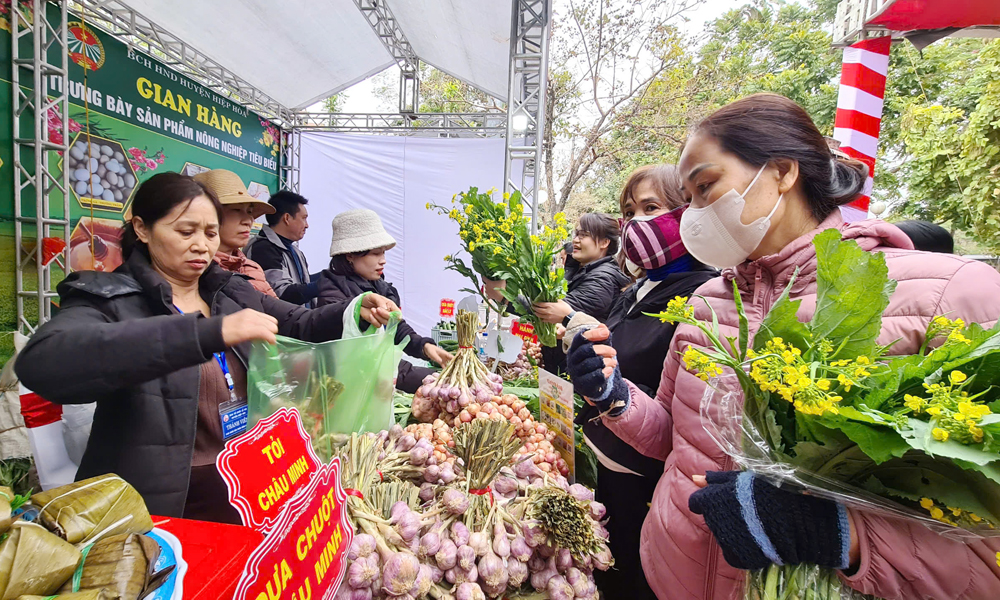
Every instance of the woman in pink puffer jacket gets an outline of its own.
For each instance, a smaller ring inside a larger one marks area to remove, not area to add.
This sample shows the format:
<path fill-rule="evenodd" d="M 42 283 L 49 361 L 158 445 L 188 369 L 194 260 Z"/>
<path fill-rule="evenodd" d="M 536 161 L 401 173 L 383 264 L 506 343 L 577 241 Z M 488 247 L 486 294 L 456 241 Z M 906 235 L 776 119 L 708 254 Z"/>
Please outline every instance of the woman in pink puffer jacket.
<path fill-rule="evenodd" d="M 885 253 L 890 277 L 899 282 L 883 320 L 879 344 L 895 342 L 893 354 L 917 353 L 930 319 L 941 314 L 990 327 L 1000 317 L 1000 274 L 984 264 L 949 255 L 920 253 L 898 228 L 878 220 L 845 224 L 837 207 L 858 196 L 864 186 L 866 169 L 857 162 L 833 157 L 805 110 L 784 97 L 760 94 L 730 104 L 705 120 L 689 138 L 679 164 L 691 205 L 680 228 L 688 251 L 703 262 L 730 269 L 698 290 L 717 313 L 723 336 L 737 336 L 738 325 L 731 281 L 737 282 L 753 334 L 798 269 L 790 297 L 802 300 L 797 317 L 809 321 L 816 305 L 816 261 L 812 238 L 825 229 L 836 228 L 867 251 Z M 666 462 L 643 530 L 641 556 L 648 581 L 659 598 L 674 600 L 731 600 L 740 597 L 743 571 L 728 564 L 726 558 L 746 556 L 746 550 L 733 542 L 736 525 L 758 543 L 752 550 L 767 556 L 832 556 L 848 587 L 888 600 L 944 599 L 993 600 L 1000 598 L 999 540 L 963 543 L 942 537 L 919 524 L 849 509 L 825 500 L 809 499 L 756 482 L 755 517 L 790 511 L 827 517 L 810 536 L 783 523 L 788 540 L 760 540 L 749 520 L 732 526 L 747 512 L 723 513 L 724 502 L 688 502 L 694 493 L 705 486 L 705 472 L 734 470 L 734 465 L 704 430 L 700 407 L 706 384 L 683 368 L 679 355 L 690 345 L 706 347 L 709 343 L 696 328 L 680 325 L 674 335 L 655 400 L 618 377 L 613 349 L 597 343 L 606 339 L 606 329 L 600 327 L 576 338 L 567 363 L 578 390 L 608 412 L 603 418 L 608 427 L 642 453 Z M 705 491 L 722 498 L 725 477 L 717 475 Z M 700 300 L 692 302 L 698 319 L 712 319 L 709 309 Z M 772 498 L 781 505 L 765 505 Z"/>

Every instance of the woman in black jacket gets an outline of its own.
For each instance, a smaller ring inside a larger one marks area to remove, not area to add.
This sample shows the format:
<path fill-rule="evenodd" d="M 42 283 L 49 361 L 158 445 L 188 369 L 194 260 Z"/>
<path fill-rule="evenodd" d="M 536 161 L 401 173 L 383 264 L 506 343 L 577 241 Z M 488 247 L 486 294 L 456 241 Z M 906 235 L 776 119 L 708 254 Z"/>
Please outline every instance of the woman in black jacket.
<path fill-rule="evenodd" d="M 330 268 L 321 272 L 318 282 L 317 307 L 352 299 L 366 292 L 374 292 L 399 304 L 399 294 L 393 285 L 384 279 L 383 273 L 386 262 L 385 253 L 397 244 L 385 230 L 378 216 L 373 210 L 358 209 L 341 213 L 335 216 L 332 223 L 333 235 Z M 452 355 L 435 344 L 432 339 L 418 335 L 410 325 L 402 320 L 397 327 L 396 343 L 400 343 L 404 338 L 410 338 L 403 350 L 409 356 L 430 360 L 442 366 L 451 361 Z M 408 393 L 416 392 L 425 377 L 434 370 L 415 366 L 405 360 L 400 362 L 395 387 Z"/>
<path fill-rule="evenodd" d="M 578 264 L 568 277 L 568 291 L 564 299 L 556 302 L 536 303 L 533 308 L 536 315 L 544 322 L 556 324 L 567 324 L 574 313 L 579 312 L 589 315 L 600 321 L 605 321 L 624 287 L 631 282 L 621 271 L 614 258 L 618 250 L 620 231 L 617 221 L 609 215 L 600 213 L 587 213 L 582 215 L 572 240 L 572 252 L 569 256 Z M 552 372 L 562 372 L 565 366 L 565 354 L 560 346 L 553 348 L 543 348 L 543 361 L 546 369 Z"/>
<path fill-rule="evenodd" d="M 675 296 L 689 296 L 704 283 L 718 275 L 717 271 L 699 263 L 688 254 L 680 240 L 679 222 L 684 202 L 680 192 L 681 182 L 674 165 L 652 165 L 638 169 L 631 175 L 620 196 L 620 206 L 624 219 L 621 262 L 638 280 L 620 295 L 605 322 L 612 333 L 612 345 L 616 349 L 622 374 L 648 394 L 655 395 L 664 362 L 675 326 L 644 314 L 661 312 Z M 594 574 L 606 599 L 655 599 L 654 595 L 646 582 L 639 558 L 640 532 L 656 484 L 663 472 L 664 462 L 642 455 L 604 426 L 596 408 L 588 405 L 576 418 L 583 427 L 585 440 L 599 457 L 597 499 L 606 505 L 609 517 L 610 548 L 616 559 L 615 569 Z"/>
<path fill-rule="evenodd" d="M 345 310 L 355 311 L 373 325 L 385 325 L 396 304 L 372 294 L 355 303 L 343 303 L 312 311 L 257 292 L 246 277 L 225 270 L 212 260 L 219 246 L 220 203 L 216 197 L 193 179 L 174 172 L 151 176 L 136 192 L 124 239 L 125 263 L 113 273 L 75 272 L 59 284 L 60 312 L 34 334 L 15 364 L 20 381 L 46 399 L 61 404 L 97 403 L 91 434 L 76 478 L 83 479 L 110 472 L 118 474 L 141 493 L 151 514 L 238 523 L 240 517 L 229 504 L 227 489 L 214 464 L 226 438 L 243 432 L 232 423 L 245 425 L 246 369 L 251 341 L 274 342 L 276 334 L 312 341 L 325 341 L 341 337 Z"/>

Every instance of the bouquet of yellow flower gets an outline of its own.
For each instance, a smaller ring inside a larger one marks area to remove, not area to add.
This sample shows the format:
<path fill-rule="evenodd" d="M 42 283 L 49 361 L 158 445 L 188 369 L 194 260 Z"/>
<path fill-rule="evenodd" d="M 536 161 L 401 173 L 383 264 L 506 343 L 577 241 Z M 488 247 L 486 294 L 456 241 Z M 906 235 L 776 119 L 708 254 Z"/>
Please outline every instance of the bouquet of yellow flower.
<path fill-rule="evenodd" d="M 520 192 L 502 194 L 505 202 L 497 202 L 493 199 L 496 189 L 483 192 L 472 186 L 468 191 L 453 195 L 450 207 L 427 203 L 426 208 L 447 216 L 458 224 L 462 247 L 472 260 L 470 265 L 456 255 L 449 255 L 444 258 L 448 269 L 458 272 L 472 282 L 474 288 L 466 288 L 461 290 L 481 297 L 491 309 L 502 313 L 501 307 L 493 304 L 483 288 L 501 285 L 498 273 L 507 267 L 508 256 L 503 253 L 501 241 L 514 235 L 516 228 L 525 227 Z"/>
<path fill-rule="evenodd" d="M 519 312 L 532 324 L 541 344 L 550 347 L 557 345 L 555 325 L 538 319 L 531 308 L 534 303 L 556 301 L 565 296 L 567 284 L 562 266 L 555 266 L 555 259 L 567 239 L 566 218 L 561 212 L 554 217 L 556 227 L 544 226 L 539 235 L 531 235 L 525 225 L 515 229 L 513 236 L 500 242 L 501 254 L 507 258 L 506 268 L 497 274 L 506 281 L 506 287 L 501 290 L 505 298 L 519 308 Z"/>
<path fill-rule="evenodd" d="M 931 321 L 919 354 L 889 357 L 890 348 L 877 345 L 882 315 L 895 288 L 881 254 L 864 252 L 854 241 L 841 241 L 838 230 L 817 235 L 817 307 L 811 322 L 803 323 L 795 317 L 800 300 L 789 300 L 790 283 L 751 341 L 738 289 L 733 289 L 741 323 L 737 337 L 722 337 L 715 319 L 709 322 L 696 319 L 687 298 L 676 298 L 658 318 L 696 326 L 711 340 L 710 348 L 688 347 L 682 357 L 683 365 L 713 386 L 701 404 L 706 428 L 740 467 L 854 507 L 920 520 L 942 535 L 960 537 L 997 535 L 1000 515 L 1000 327 L 989 329 L 940 316 Z M 809 565 L 774 566 L 748 575 L 747 599 L 862 598 L 842 584 L 833 570 Z"/>
<path fill-rule="evenodd" d="M 428 203 L 427 208 L 446 215 L 458 224 L 463 247 L 471 258 L 471 268 L 460 258 L 454 255 L 446 256 L 447 268 L 458 272 L 471 280 L 477 289 L 462 289 L 468 292 L 481 295 L 490 307 L 500 312 L 500 308 L 491 304 L 489 298 L 480 291 L 479 276 L 484 284 L 496 285 L 497 280 L 504 282 L 497 290 L 533 325 L 541 343 L 547 346 L 556 346 L 555 326 L 538 320 L 531 309 L 532 303 L 557 301 L 565 295 L 566 284 L 562 269 L 555 266 L 555 258 L 568 236 L 565 214 L 560 213 L 554 216 L 555 227 L 545 226 L 539 235 L 530 235 L 528 221 L 524 218 L 520 192 L 503 193 L 503 202 L 494 201 L 495 188 L 482 193 L 473 187 L 467 192 L 454 195 L 451 208 Z"/>

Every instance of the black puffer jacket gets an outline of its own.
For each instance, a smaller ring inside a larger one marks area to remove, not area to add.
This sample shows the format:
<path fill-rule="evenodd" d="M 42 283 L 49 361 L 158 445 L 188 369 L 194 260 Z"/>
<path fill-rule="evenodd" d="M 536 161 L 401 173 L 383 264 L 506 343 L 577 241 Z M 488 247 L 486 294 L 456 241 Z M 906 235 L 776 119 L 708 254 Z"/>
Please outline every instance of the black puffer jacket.
<path fill-rule="evenodd" d="M 309 341 L 325 341 L 341 337 L 346 302 L 313 311 L 257 292 L 245 277 L 226 271 L 213 261 L 200 279 L 201 296 L 211 308 L 211 319 L 198 314 L 178 314 L 173 307 L 171 286 L 152 268 L 145 252 L 136 250 L 115 273 L 76 272 L 57 286 L 61 299 L 60 312 L 34 334 L 16 362 L 16 373 L 22 382 L 45 399 L 60 404 L 97 403 L 91 435 L 77 475 L 78 480 L 110 472 L 120 475 L 141 493 L 151 514 L 180 517 L 183 513 L 189 483 L 198 412 L 201 365 L 226 348 L 222 337 L 222 317 L 248 307 L 277 318 L 281 335 Z M 243 344 L 232 349 L 245 365 L 250 344 Z"/>
<path fill-rule="evenodd" d="M 399 293 L 393 285 L 383 279 L 370 281 L 355 274 L 347 275 L 339 275 L 328 268 L 321 272 L 318 281 L 318 296 L 315 304 L 320 307 L 333 303 L 349 301 L 365 292 L 373 292 L 391 300 L 399 306 L 400 302 Z M 433 373 L 433 369 L 417 367 L 402 359 L 398 368 L 396 387 L 401 390 L 410 393 L 416 392 L 426 375 Z M 395 340 L 397 344 L 409 336 L 409 340 L 404 348 L 406 354 L 415 358 L 426 359 L 423 346 L 434 343 L 431 338 L 420 336 L 407 322 L 403 321 L 398 324 Z"/>
<path fill-rule="evenodd" d="M 620 295 L 623 288 L 631 282 L 620 270 L 613 257 L 605 257 L 581 267 L 574 271 L 568 283 L 568 292 L 564 300 L 576 311 L 585 313 L 602 322 L 606 321 L 611 309 Z"/>
<path fill-rule="evenodd" d="M 605 257 L 575 269 L 569 277 L 568 292 L 564 300 L 574 311 L 585 313 L 602 322 L 606 321 L 613 306 L 621 294 L 622 289 L 630 283 L 629 279 L 624 275 L 612 257 Z M 546 369 L 555 373 L 562 373 L 565 369 L 565 354 L 560 343 L 554 348 L 542 348 L 543 360 Z"/>
<path fill-rule="evenodd" d="M 652 397 L 659 384 L 664 362 L 676 325 L 662 322 L 643 313 L 657 313 L 665 310 L 668 302 L 678 296 L 689 296 L 704 283 L 720 274 L 715 269 L 695 263 L 689 271 L 669 275 L 646 294 L 640 302 L 636 303 L 637 293 L 647 280 L 641 279 L 619 296 L 605 323 L 612 334 L 611 344 L 615 348 L 622 375 Z M 663 462 L 643 455 L 616 436 L 598 419 L 594 420 L 599 411 L 594 406 L 586 405 L 577 416 L 577 423 L 581 424 L 588 439 L 613 461 L 640 474 L 657 479 L 663 474 Z"/>

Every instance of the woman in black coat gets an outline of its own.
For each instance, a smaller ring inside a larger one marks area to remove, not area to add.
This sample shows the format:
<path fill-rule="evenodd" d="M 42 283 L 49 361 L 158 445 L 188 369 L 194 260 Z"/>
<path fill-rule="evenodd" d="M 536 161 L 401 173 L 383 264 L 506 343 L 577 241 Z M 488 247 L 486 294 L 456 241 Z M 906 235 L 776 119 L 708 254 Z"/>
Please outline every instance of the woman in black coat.
<path fill-rule="evenodd" d="M 274 342 L 277 334 L 318 342 L 341 337 L 345 310 L 354 311 L 373 325 L 385 325 L 396 304 L 372 294 L 356 302 L 331 305 L 322 310 L 309 310 L 257 292 L 245 277 L 225 270 L 212 260 L 219 246 L 220 203 L 214 195 L 192 179 L 174 172 L 153 175 L 136 192 L 124 239 L 125 263 L 113 273 L 76 272 L 59 284 L 60 312 L 34 334 L 15 364 L 20 381 L 46 399 L 61 404 L 97 403 L 91 434 L 76 478 L 81 479 L 114 472 L 138 489 L 152 514 L 239 523 L 239 516 L 229 504 L 227 489 L 215 466 L 215 458 L 224 446 L 224 439 L 243 432 L 233 426 L 245 412 L 247 359 L 251 341 Z"/>
<path fill-rule="evenodd" d="M 319 307 L 352 299 L 366 292 L 374 292 L 399 305 L 399 295 L 395 287 L 384 279 L 383 273 L 386 262 L 385 253 L 397 244 L 395 240 L 386 232 L 378 216 L 373 210 L 357 209 L 337 214 L 332 223 L 333 233 L 330 268 L 321 272 L 318 282 L 318 297 L 316 302 Z M 444 367 L 453 356 L 435 344 L 432 339 L 419 335 L 407 322 L 401 321 L 397 327 L 395 340 L 397 344 L 408 338 L 404 353 L 415 358 L 428 359 Z M 425 377 L 433 373 L 432 369 L 416 366 L 404 360 L 399 364 L 396 384 L 397 388 L 408 393 L 416 392 Z"/>
<path fill-rule="evenodd" d="M 555 324 L 566 324 L 576 312 L 585 313 L 600 321 L 605 321 L 623 289 L 632 281 L 624 275 L 613 257 L 618 252 L 620 231 L 617 221 L 607 214 L 595 213 L 585 213 L 580 219 L 572 240 L 572 253 L 567 256 L 577 263 L 568 276 L 568 291 L 564 299 L 556 302 L 536 303 L 533 308 L 538 318 L 545 322 Z M 562 372 L 565 366 L 565 354 L 560 346 L 552 348 L 543 348 L 543 361 L 546 369 L 555 373 Z"/>
<path fill-rule="evenodd" d="M 704 283 L 718 275 L 717 271 L 699 263 L 687 254 L 679 237 L 679 220 L 684 209 L 677 170 L 672 165 L 653 165 L 638 169 L 630 177 L 620 196 L 620 206 L 625 222 L 621 239 L 623 267 L 639 279 L 618 297 L 605 322 L 612 333 L 611 343 L 616 350 L 622 374 L 648 394 L 655 395 L 675 326 L 645 315 L 663 311 L 669 301 L 678 296 L 689 296 Z M 616 559 L 615 569 L 594 574 L 598 585 L 607 600 L 626 599 L 654 600 L 655 596 L 646 582 L 639 558 L 640 533 L 656 484 L 663 472 L 664 463 L 639 453 L 604 426 L 595 407 L 587 405 L 576 418 L 583 427 L 585 440 L 599 458 L 597 497 L 607 507 L 610 548 Z"/>

